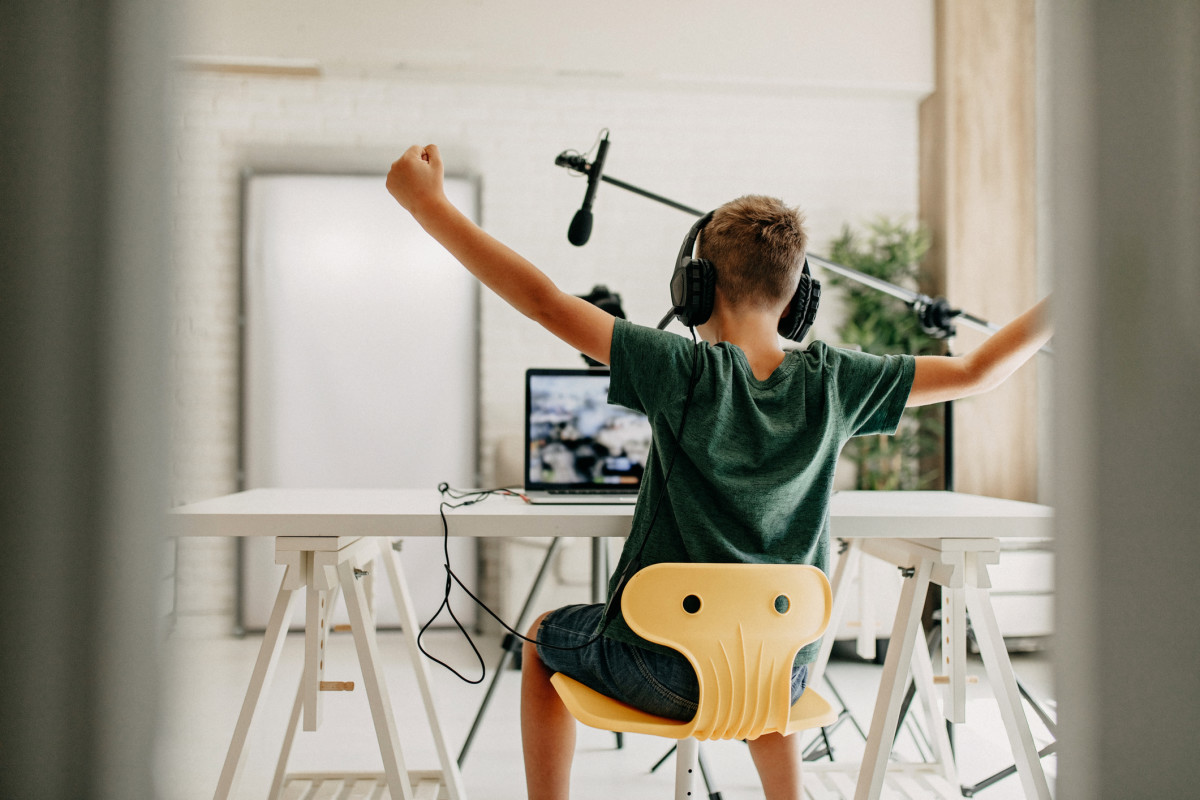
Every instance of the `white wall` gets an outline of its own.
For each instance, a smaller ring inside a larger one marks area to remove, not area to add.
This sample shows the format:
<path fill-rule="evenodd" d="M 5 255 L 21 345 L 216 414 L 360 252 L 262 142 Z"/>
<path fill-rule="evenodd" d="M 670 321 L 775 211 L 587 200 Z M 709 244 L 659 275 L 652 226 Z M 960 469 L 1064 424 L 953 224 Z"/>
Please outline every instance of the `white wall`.
<path fill-rule="evenodd" d="M 611 0 L 601 3 L 572 0 L 524 0 L 500 2 L 481 0 L 356 0 L 352 4 L 320 0 L 195 0 L 183 4 L 186 20 L 178 52 L 230 61 L 249 58 L 295 59 L 318 63 L 326 74 L 391 78 L 443 74 L 503 81 L 555 78 L 695 83 L 746 86 L 906 87 L 923 92 L 932 84 L 932 6 L 930 0 L 755 0 L 751 4 L 711 0 Z"/>
<path fill-rule="evenodd" d="M 605 184 L 597 194 L 592 240 L 581 249 L 566 242 L 567 227 L 584 194 L 585 183 L 552 163 L 560 150 L 591 148 L 601 127 L 612 130 L 606 174 L 697 207 L 710 207 L 747 192 L 776 194 L 806 210 L 816 253 L 848 222 L 859 222 L 878 214 L 917 215 L 917 104 L 921 96 L 912 81 L 929 79 L 928 4 L 911 3 L 905 25 L 896 25 L 895 49 L 920 54 L 900 59 L 895 83 L 843 91 L 820 87 L 782 87 L 761 79 L 737 88 L 702 88 L 646 79 L 605 83 L 561 78 L 531 80 L 512 73 L 478 81 L 449 70 L 426 76 L 289 78 L 185 71 L 177 76 L 176 257 L 179 274 L 174 343 L 177 391 L 173 481 L 175 502 L 194 501 L 236 489 L 239 236 L 239 176 L 244 168 L 383 173 L 410 143 L 439 143 L 449 172 L 480 178 L 483 227 L 534 261 L 565 289 L 582 294 L 600 282 L 620 293 L 631 319 L 653 325 L 668 308 L 666 283 L 681 238 L 693 220 L 689 216 Z M 484 483 L 519 480 L 523 370 L 530 366 L 579 365 L 578 355 L 486 293 L 481 308 L 481 463 Z M 180 558 L 177 615 L 214 631 L 230 630 L 235 597 L 233 548 L 226 542 L 187 542 Z M 835 321 L 836 302 L 829 301 L 815 332 L 828 337 Z M 823 30 L 871 61 L 850 31 Z"/>

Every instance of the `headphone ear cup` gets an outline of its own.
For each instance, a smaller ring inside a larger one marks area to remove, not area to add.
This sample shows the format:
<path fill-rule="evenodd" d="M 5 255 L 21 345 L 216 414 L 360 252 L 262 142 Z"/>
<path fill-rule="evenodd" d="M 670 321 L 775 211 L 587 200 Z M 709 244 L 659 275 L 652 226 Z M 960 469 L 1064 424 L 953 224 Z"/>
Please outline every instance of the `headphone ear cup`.
<path fill-rule="evenodd" d="M 693 263 L 698 274 L 697 281 L 697 303 L 695 311 L 691 318 L 691 326 L 699 325 L 705 323 L 710 317 L 714 308 L 715 298 L 716 271 L 713 263 L 705 259 L 698 259 Z"/>
<path fill-rule="evenodd" d="M 708 320 L 714 307 L 716 270 L 710 261 L 703 259 L 690 259 L 676 270 L 672 283 L 672 297 L 675 315 L 684 326 L 691 327 L 702 324 Z"/>
<path fill-rule="evenodd" d="M 820 296 L 820 282 L 812 279 L 808 269 L 806 260 L 797 289 L 786 312 L 781 318 L 777 330 L 780 335 L 792 341 L 800 342 L 806 336 L 814 321 L 818 309 Z"/>
<path fill-rule="evenodd" d="M 802 317 L 796 312 L 801 301 L 801 296 L 798 291 L 791 300 L 785 314 L 781 317 L 777 327 L 777 331 L 779 335 L 789 340 L 798 341 L 796 337 L 799 331 L 799 321 Z"/>

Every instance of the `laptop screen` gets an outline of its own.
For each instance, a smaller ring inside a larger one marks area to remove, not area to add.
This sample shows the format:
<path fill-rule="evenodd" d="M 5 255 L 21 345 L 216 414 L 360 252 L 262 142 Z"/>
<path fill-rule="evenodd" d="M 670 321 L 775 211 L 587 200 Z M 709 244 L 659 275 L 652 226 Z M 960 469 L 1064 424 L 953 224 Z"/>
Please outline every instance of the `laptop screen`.
<path fill-rule="evenodd" d="M 608 403 L 609 373 L 607 369 L 531 369 L 526 372 L 526 421 L 525 479 L 527 491 L 566 490 L 637 493 L 646 463 L 651 441 L 651 427 L 645 415 Z"/>

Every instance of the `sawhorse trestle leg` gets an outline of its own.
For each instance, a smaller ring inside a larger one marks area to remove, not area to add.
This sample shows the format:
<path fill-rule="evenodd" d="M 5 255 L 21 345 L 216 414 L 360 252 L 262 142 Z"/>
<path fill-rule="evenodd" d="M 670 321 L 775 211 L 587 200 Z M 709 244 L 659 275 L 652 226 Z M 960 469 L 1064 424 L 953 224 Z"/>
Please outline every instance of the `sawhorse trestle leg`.
<path fill-rule="evenodd" d="M 306 589 L 305 654 L 303 671 L 268 797 L 272 800 L 281 796 L 291 780 L 320 785 L 333 781 L 356 786 L 363 781 L 387 788 L 391 800 L 463 800 L 462 782 L 457 765 L 450 757 L 436 717 L 427 668 L 414 642 L 417 628 L 405 580 L 389 541 L 370 538 L 319 538 L 277 537 L 276 560 L 287 567 L 218 784 L 214 800 L 228 800 L 244 759 L 250 725 L 274 672 L 299 590 Z M 320 723 L 322 691 L 352 689 L 353 683 L 323 681 L 327 639 L 334 607 L 340 595 L 345 597 L 354 642 L 383 764 L 383 775 L 335 773 L 286 775 L 287 761 L 302 718 L 305 730 L 316 731 Z M 437 745 L 442 770 L 410 771 L 405 768 L 394 712 L 384 677 L 374 621 L 362 579 L 372 564 L 382 563 L 391 583 L 429 723 Z"/>

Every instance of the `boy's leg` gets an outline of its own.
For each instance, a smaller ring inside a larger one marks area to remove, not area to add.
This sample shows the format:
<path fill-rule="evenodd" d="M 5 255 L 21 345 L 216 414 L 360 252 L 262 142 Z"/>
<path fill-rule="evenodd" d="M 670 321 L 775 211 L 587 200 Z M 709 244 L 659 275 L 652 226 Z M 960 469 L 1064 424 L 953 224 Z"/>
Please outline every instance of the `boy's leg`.
<path fill-rule="evenodd" d="M 802 754 L 800 748 L 800 737 L 795 735 L 786 736 L 776 733 L 770 733 L 748 742 L 751 755 L 762 784 L 766 800 L 801 800 L 801 774 Z"/>
<path fill-rule="evenodd" d="M 542 662 L 538 655 L 536 646 L 526 642 L 523 647 L 521 713 L 522 737 L 528 796 L 531 800 L 563 800 L 568 797 L 570 772 L 575 745 L 576 723 L 565 707 L 550 681 L 552 673 Z M 527 634 L 530 639 L 535 638 L 546 613 L 535 621 Z"/>

